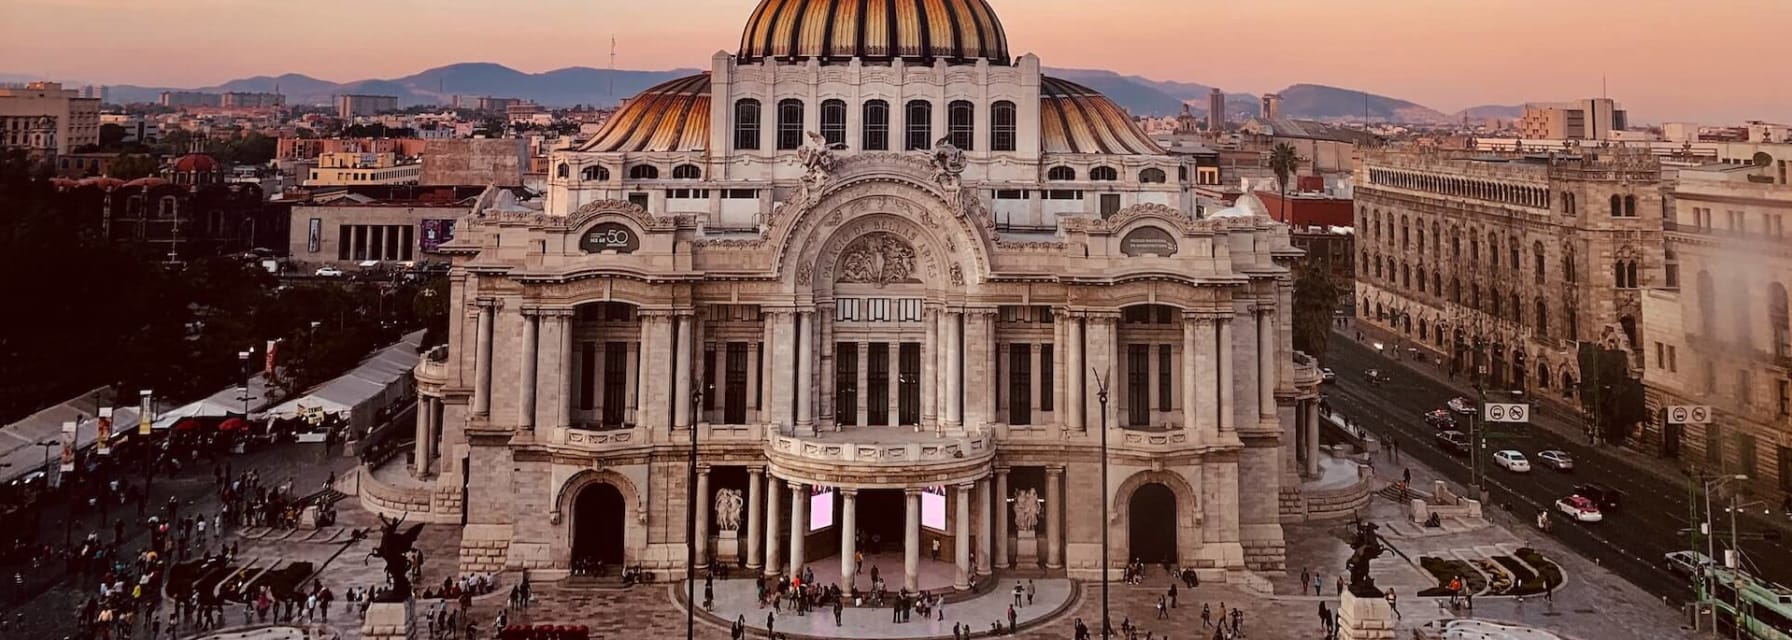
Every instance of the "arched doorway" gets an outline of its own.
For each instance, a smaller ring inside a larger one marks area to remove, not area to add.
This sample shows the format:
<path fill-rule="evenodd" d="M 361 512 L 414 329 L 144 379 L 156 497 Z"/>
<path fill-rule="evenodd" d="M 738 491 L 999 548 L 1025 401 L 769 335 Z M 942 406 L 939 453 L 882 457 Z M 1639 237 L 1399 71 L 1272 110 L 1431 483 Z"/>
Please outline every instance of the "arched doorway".
<path fill-rule="evenodd" d="M 626 514 L 626 503 L 621 493 L 615 486 L 602 482 L 594 482 L 580 489 L 574 503 L 572 523 L 572 556 L 575 566 L 583 563 L 598 562 L 613 566 L 620 566 L 624 561 Z"/>
<path fill-rule="evenodd" d="M 1136 559 L 1148 564 L 1178 561 L 1176 550 L 1177 503 L 1174 492 L 1162 483 L 1153 482 L 1140 485 L 1133 493 L 1128 503 L 1129 541 L 1129 559 Z"/>

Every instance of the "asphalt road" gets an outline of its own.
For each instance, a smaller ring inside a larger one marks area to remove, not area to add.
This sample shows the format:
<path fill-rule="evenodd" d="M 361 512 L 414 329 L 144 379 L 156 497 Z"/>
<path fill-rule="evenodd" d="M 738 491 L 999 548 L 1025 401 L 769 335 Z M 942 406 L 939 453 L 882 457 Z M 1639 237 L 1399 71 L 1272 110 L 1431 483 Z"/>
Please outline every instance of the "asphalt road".
<path fill-rule="evenodd" d="M 1672 482 L 1577 440 L 1533 425 L 1512 425 L 1510 437 L 1489 436 L 1483 466 L 1489 493 L 1483 505 L 1496 510 L 1508 504 L 1522 522 L 1532 522 L 1538 510 L 1550 509 L 1553 526 L 1550 535 L 1657 596 L 1683 603 L 1693 595 L 1689 580 L 1668 572 L 1662 559 L 1665 553 L 1690 548 L 1691 541 L 1681 530 L 1690 527 L 1689 490 L 1685 481 Z M 1421 418 L 1425 412 L 1441 408 L 1458 393 L 1436 380 L 1411 370 L 1346 337 L 1333 335 L 1325 365 L 1335 371 L 1337 380 L 1324 388 L 1331 406 L 1385 439 L 1391 434 L 1398 440 L 1400 457 L 1415 459 L 1465 488 L 1470 485 L 1470 458 L 1438 447 L 1434 430 Z M 1573 485 L 1592 480 L 1626 493 L 1622 507 L 1598 523 L 1574 522 L 1553 508 L 1554 501 L 1571 493 Z M 1782 541 L 1744 541 L 1740 545 L 1758 575 L 1782 584 L 1792 581 L 1792 550 Z M 1533 471 L 1514 474 L 1491 463 L 1491 453 L 1503 449 L 1517 449 L 1533 462 Z M 1536 453 L 1553 448 L 1571 453 L 1576 467 L 1570 472 L 1560 472 L 1537 464 Z M 1365 371 L 1376 367 L 1391 375 L 1391 380 L 1378 388 L 1368 385 Z M 1726 536 L 1730 528 L 1719 498 L 1713 497 L 1719 534 Z M 1398 463 L 1390 471 L 1387 457 L 1376 458 L 1383 477 L 1399 477 Z M 1761 531 L 1763 527 L 1739 520 L 1740 532 Z M 1458 415 L 1459 430 L 1468 433 L 1467 417 Z"/>

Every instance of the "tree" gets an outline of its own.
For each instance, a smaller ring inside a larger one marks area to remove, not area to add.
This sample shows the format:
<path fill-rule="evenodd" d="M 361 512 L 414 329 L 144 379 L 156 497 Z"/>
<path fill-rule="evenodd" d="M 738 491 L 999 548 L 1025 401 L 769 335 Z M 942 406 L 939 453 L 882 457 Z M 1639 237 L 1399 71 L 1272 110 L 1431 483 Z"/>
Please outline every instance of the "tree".
<path fill-rule="evenodd" d="M 107 173 L 110 177 L 126 181 L 153 175 L 159 167 L 157 162 L 149 156 L 138 154 L 125 154 L 115 158 L 108 164 Z"/>
<path fill-rule="evenodd" d="M 100 146 L 103 148 L 116 148 L 123 144 L 124 140 L 127 136 L 128 132 L 124 126 L 112 123 L 106 123 L 101 125 L 100 130 Z"/>
<path fill-rule="evenodd" d="M 1287 200 L 1286 195 L 1289 178 L 1299 169 L 1301 161 L 1295 149 L 1286 143 L 1279 142 L 1275 144 L 1271 151 L 1269 159 L 1269 166 L 1277 179 L 1282 211 L 1281 220 L 1287 222 Z"/>
<path fill-rule="evenodd" d="M 1329 261 L 1318 259 L 1310 254 L 1296 269 L 1293 296 L 1293 345 L 1295 349 L 1316 357 L 1323 357 L 1327 350 L 1332 323 L 1340 295 L 1339 289 L 1331 277 Z"/>

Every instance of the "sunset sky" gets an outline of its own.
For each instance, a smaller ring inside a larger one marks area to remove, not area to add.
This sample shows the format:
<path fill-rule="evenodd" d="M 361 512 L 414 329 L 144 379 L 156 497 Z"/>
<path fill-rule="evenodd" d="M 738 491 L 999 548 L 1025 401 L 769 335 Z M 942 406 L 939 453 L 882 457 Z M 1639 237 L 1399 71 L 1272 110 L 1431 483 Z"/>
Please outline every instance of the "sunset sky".
<path fill-rule="evenodd" d="M 1307 81 L 1399 97 L 1448 112 L 1475 105 L 1561 100 L 1600 94 L 1602 76 L 1636 121 L 1690 120 L 1717 123 L 1756 119 L 1792 122 L 1792 0 L 1393 0 L 989 0 L 1003 20 L 1013 52 L 1039 54 L 1047 66 L 1106 69 L 1158 79 L 1198 82 L 1255 94 Z M 113 84 L 203 86 L 245 76 L 294 72 L 334 81 L 396 77 L 455 62 L 495 62 L 531 73 L 569 66 L 607 67 L 610 36 L 617 38 L 619 69 L 705 68 L 710 53 L 734 49 L 754 0 L 170 0 L 0 0 L 0 23 L 10 25 L 0 43 L 0 73 Z"/>

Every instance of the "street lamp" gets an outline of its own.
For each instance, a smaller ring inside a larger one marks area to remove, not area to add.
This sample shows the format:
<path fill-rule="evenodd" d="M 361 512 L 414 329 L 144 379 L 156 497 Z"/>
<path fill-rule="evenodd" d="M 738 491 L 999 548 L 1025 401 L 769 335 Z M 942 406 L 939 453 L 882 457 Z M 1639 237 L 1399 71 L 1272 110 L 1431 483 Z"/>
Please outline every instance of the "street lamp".
<path fill-rule="evenodd" d="M 1109 517 L 1107 431 L 1107 407 L 1109 399 L 1108 381 L 1091 367 L 1091 373 L 1097 385 L 1097 397 L 1100 409 L 1101 489 L 1101 573 L 1102 601 L 1101 631 L 1103 639 L 1110 636 L 1109 613 L 1109 574 L 1110 570 L 1109 547 Z"/>
<path fill-rule="evenodd" d="M 697 436 L 697 412 L 701 410 L 703 394 L 702 384 L 693 385 L 691 393 L 691 423 L 688 427 L 689 433 L 689 457 L 687 487 L 687 640 L 694 640 L 694 611 L 697 605 L 695 598 L 696 565 L 695 542 L 697 534 L 695 519 L 698 499 L 696 494 L 698 441 Z"/>
<path fill-rule="evenodd" d="M 1719 487 L 1732 481 L 1747 481 L 1749 477 L 1743 474 L 1730 474 L 1702 480 L 1706 512 L 1702 527 L 1707 543 L 1707 561 L 1714 564 L 1718 561 L 1715 554 L 1715 532 L 1712 520 L 1711 493 L 1713 488 Z M 1707 582 L 1711 577 L 1708 567 L 1694 574 L 1700 579 L 1695 592 L 1701 602 L 1708 600 L 1710 595 L 1706 588 Z M 1735 516 L 1735 499 L 1732 493 L 1730 514 L 1731 518 L 1731 550 L 1739 556 L 1740 552 L 1737 546 Z M 1715 607 L 1710 607 L 1713 628 L 1716 629 L 1717 615 Z M 1740 619 L 1733 623 L 1740 635 Z M 1734 571 L 1741 571 L 1739 567 L 1730 567 Z M 1741 597 L 1738 591 L 1737 598 Z"/>
<path fill-rule="evenodd" d="M 251 349 L 238 352 L 238 355 L 241 366 L 243 378 L 242 390 L 243 412 L 243 419 L 247 422 L 249 415 L 249 405 L 251 393 L 250 388 L 250 368 L 249 364 L 252 353 Z"/>

